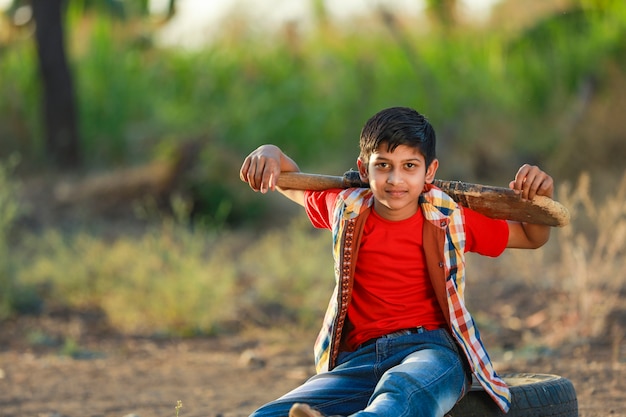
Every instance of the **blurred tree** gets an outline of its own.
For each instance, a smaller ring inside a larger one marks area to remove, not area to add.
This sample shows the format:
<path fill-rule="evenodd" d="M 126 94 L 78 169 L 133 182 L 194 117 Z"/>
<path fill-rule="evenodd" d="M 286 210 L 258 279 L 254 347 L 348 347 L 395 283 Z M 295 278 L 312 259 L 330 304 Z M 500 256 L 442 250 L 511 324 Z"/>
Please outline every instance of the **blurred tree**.
<path fill-rule="evenodd" d="M 35 39 L 42 82 L 42 106 L 44 121 L 45 148 L 52 161 L 58 168 L 69 169 L 77 168 L 81 162 L 81 151 L 74 85 L 67 57 L 65 46 L 63 17 L 67 0 L 11 0 L 5 12 L 13 22 L 19 21 L 19 26 L 34 22 L 35 26 Z M 150 18 L 150 0 L 83 0 L 78 3 L 79 10 L 86 12 L 104 13 L 122 20 Z M 166 21 L 175 15 L 176 8 L 176 0 L 168 0 L 163 14 Z M 23 13 L 27 9 L 32 13 Z M 22 16 L 29 16 L 26 20 Z"/>
<path fill-rule="evenodd" d="M 167 17 L 168 19 L 174 16 L 176 11 L 176 0 L 169 0 L 168 5 L 167 13 Z"/>
<path fill-rule="evenodd" d="M 35 34 L 43 91 L 43 107 L 44 115 L 46 148 L 58 168 L 76 168 L 80 163 L 80 153 L 75 100 L 73 83 L 65 51 L 62 14 L 64 0 L 32 0 L 31 5 L 36 28 Z"/>
<path fill-rule="evenodd" d="M 326 26 L 329 20 L 328 17 L 328 11 L 326 6 L 323 0 L 311 0 L 311 8 L 313 11 L 313 15 L 317 23 L 321 26 Z"/>
<path fill-rule="evenodd" d="M 426 0 L 426 10 L 441 26 L 445 28 L 453 26 L 455 23 L 455 16 L 458 0 Z"/>

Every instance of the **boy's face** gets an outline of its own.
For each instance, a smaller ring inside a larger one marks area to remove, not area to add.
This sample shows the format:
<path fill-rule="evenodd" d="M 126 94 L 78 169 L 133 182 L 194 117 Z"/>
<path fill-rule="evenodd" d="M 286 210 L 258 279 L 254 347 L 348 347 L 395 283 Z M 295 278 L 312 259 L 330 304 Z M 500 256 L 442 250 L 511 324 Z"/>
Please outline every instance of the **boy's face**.
<path fill-rule="evenodd" d="M 418 199 L 424 188 L 425 184 L 430 183 L 434 180 L 436 171 L 438 167 L 438 160 L 433 160 L 429 167 L 425 167 L 425 158 L 417 149 L 404 145 L 399 145 L 392 153 L 388 149 L 387 144 L 383 143 L 378 150 L 372 153 L 368 162 L 357 160 L 360 175 L 363 182 L 368 182 L 375 199 L 374 208 L 379 215 L 386 219 L 395 221 L 407 219 L 416 213 L 419 207 Z"/>

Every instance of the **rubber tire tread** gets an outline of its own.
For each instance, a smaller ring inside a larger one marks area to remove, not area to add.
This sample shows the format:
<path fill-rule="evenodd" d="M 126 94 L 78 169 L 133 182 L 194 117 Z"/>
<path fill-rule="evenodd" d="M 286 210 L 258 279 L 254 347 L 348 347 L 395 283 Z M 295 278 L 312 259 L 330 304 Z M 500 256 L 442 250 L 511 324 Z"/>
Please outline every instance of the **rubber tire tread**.
<path fill-rule="evenodd" d="M 575 390 L 573 384 L 567 379 L 556 375 L 520 373 L 509 373 L 500 375 L 509 385 L 512 397 L 512 404 L 508 413 L 504 413 L 480 386 L 473 386 L 471 391 L 447 414 L 452 417 L 489 417 L 496 416 L 519 417 L 578 417 L 578 404 Z M 530 382 L 518 385 L 511 384 L 508 380 L 514 381 L 521 378 Z"/>

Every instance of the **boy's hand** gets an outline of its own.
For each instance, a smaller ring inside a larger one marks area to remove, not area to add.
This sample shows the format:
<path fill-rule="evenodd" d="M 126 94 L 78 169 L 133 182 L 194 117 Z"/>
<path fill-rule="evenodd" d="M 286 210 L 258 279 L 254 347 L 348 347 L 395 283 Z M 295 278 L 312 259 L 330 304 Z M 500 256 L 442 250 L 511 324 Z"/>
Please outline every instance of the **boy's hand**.
<path fill-rule="evenodd" d="M 536 196 L 543 196 L 552 198 L 554 190 L 553 178 L 543 171 L 538 167 L 525 164 L 518 171 L 514 180 L 510 182 L 509 187 L 521 195 L 523 199 L 531 200 Z M 526 223 L 513 222 L 509 221 L 509 238 L 507 247 L 514 248 L 522 248 L 533 249 L 538 248 L 545 244 L 549 239 L 551 226 Z"/>
<path fill-rule="evenodd" d="M 242 181 L 247 182 L 254 191 L 259 191 L 263 193 L 276 190 L 277 179 L 281 172 L 294 171 L 299 171 L 297 164 L 287 156 L 275 145 L 262 145 L 245 158 L 240 171 L 240 177 Z"/>
<path fill-rule="evenodd" d="M 281 171 L 280 164 L 280 155 L 282 153 L 278 147 L 271 145 L 263 145 L 246 157 L 240 170 L 240 177 L 242 181 L 247 182 L 254 191 L 258 191 L 265 193 L 269 190 L 275 190 L 276 180 Z"/>
<path fill-rule="evenodd" d="M 554 185 L 552 177 L 536 166 L 532 166 L 528 164 L 524 164 L 518 171 L 514 180 L 510 182 L 509 187 L 522 195 L 522 199 L 531 200 L 538 195 L 552 198 L 554 190 Z"/>

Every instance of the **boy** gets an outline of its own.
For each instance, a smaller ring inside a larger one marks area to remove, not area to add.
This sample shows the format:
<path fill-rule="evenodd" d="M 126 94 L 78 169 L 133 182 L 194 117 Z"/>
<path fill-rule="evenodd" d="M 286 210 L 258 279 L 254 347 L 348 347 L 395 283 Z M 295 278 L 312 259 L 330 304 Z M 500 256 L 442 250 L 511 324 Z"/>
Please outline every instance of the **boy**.
<path fill-rule="evenodd" d="M 464 252 L 470 251 L 493 257 L 500 255 L 505 248 L 538 248 L 548 241 L 551 227 L 490 219 L 469 209 L 460 207 L 444 193 L 432 185 L 439 164 L 435 152 L 436 134 L 425 117 L 411 108 L 395 107 L 383 110 L 367 121 L 361 133 L 357 164 L 360 178 L 369 184 L 369 188 L 338 189 L 316 192 L 277 188 L 276 181 L 280 172 L 299 171 L 298 165 L 274 145 L 262 145 L 244 160 L 239 176 L 254 190 L 264 193 L 277 190 L 304 208 L 314 227 L 332 230 L 336 286 L 315 346 L 317 375 L 289 393 L 257 410 L 252 416 L 320 417 L 327 415 L 356 416 L 444 416 L 469 389 L 472 373 L 504 412 L 510 408 L 510 392 L 495 372 L 472 319 L 464 304 Z M 509 186 L 528 200 L 538 195 L 553 197 L 553 179 L 536 166 L 523 165 Z"/>

